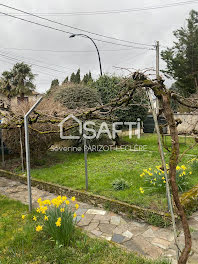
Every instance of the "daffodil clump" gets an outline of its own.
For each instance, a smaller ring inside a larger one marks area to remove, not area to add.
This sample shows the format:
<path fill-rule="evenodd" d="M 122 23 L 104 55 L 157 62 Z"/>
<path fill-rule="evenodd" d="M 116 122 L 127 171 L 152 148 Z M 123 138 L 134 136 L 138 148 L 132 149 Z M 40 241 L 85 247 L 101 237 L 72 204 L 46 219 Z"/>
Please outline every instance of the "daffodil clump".
<path fill-rule="evenodd" d="M 160 191 L 165 191 L 166 187 L 166 179 L 164 171 L 161 167 L 162 166 L 156 166 L 155 169 L 150 168 L 148 169 L 144 169 L 142 173 L 140 175 L 141 178 L 143 178 L 148 189 L 149 188 L 154 188 Z M 193 173 L 184 165 L 180 166 L 177 166 L 176 171 L 176 180 L 178 185 L 179 191 L 183 192 L 187 187 L 188 183 L 188 177 Z M 143 187 L 140 187 L 140 193 L 142 193 L 143 194 L 145 190 L 144 191 Z M 166 164 L 166 168 L 169 175 L 169 166 L 170 165 Z"/>
<path fill-rule="evenodd" d="M 69 201 L 66 196 L 59 196 L 51 200 L 42 200 L 40 197 L 37 201 L 39 206 L 36 210 L 36 215 L 32 216 L 32 221 L 36 224 L 35 229 L 36 232 L 40 232 L 43 231 L 49 234 L 49 235 L 57 244 L 61 245 L 68 246 L 74 234 L 75 229 L 75 225 L 77 216 L 76 211 L 79 207 L 79 206 L 76 202 L 75 196 Z M 26 219 L 26 215 L 22 215 L 22 219 Z M 84 218 L 84 215 L 80 216 Z"/>

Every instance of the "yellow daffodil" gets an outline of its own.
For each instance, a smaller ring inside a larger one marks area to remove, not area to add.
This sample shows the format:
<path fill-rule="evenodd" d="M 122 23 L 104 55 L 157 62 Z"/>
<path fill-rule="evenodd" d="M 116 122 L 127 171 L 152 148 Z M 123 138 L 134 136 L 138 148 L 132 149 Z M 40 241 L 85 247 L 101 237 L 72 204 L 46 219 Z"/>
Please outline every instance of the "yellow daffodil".
<path fill-rule="evenodd" d="M 42 202 L 44 203 L 42 204 L 47 205 L 51 205 L 51 204 L 50 200 L 46 200 Z"/>
<path fill-rule="evenodd" d="M 144 191 L 142 187 L 139 188 L 139 189 L 142 194 L 144 193 Z"/>
<path fill-rule="evenodd" d="M 43 202 L 42 201 L 42 199 L 40 197 L 37 201 L 37 203 Z"/>
<path fill-rule="evenodd" d="M 61 225 L 61 218 L 60 216 L 57 220 L 57 222 L 55 223 L 57 227 L 60 227 Z"/>
<path fill-rule="evenodd" d="M 67 200 L 65 201 L 66 205 L 69 205 L 71 203 Z"/>
<path fill-rule="evenodd" d="M 27 215 L 22 215 L 22 219 L 24 220 L 26 216 Z"/>
<path fill-rule="evenodd" d="M 165 180 L 165 177 L 162 177 L 162 180 Z"/>
<path fill-rule="evenodd" d="M 42 214 L 45 214 L 48 209 L 48 207 L 46 206 L 42 207 L 41 206 L 40 210 Z"/>
<path fill-rule="evenodd" d="M 75 205 L 76 209 L 76 211 L 79 207 L 79 205 L 78 204 Z"/>
<path fill-rule="evenodd" d="M 61 226 L 61 222 L 59 221 L 57 221 L 56 224 L 57 227 L 60 227 Z"/>
<path fill-rule="evenodd" d="M 74 212 L 73 218 L 76 218 L 77 214 L 75 213 Z"/>
<path fill-rule="evenodd" d="M 60 212 L 64 212 L 65 210 L 66 209 L 62 208 L 61 207 Z"/>
<path fill-rule="evenodd" d="M 83 219 L 85 217 L 83 213 L 81 216 Z"/>
<path fill-rule="evenodd" d="M 191 176 L 192 172 L 192 171 L 190 171 L 189 173 Z"/>
<path fill-rule="evenodd" d="M 37 233 L 38 232 L 42 231 L 43 227 L 40 225 L 39 224 L 36 228 Z"/>
<path fill-rule="evenodd" d="M 35 215 L 33 218 L 33 221 L 37 221 L 37 217 Z"/>
<path fill-rule="evenodd" d="M 49 217 L 48 219 L 48 216 L 45 215 L 44 218 L 45 221 L 48 221 Z"/>
<path fill-rule="evenodd" d="M 75 197 L 72 197 L 71 200 L 72 201 L 74 202 L 75 201 Z"/>
<path fill-rule="evenodd" d="M 163 182 L 164 183 L 166 183 L 165 179 Z"/>
<path fill-rule="evenodd" d="M 186 170 L 187 169 L 185 165 L 183 165 L 180 167 L 184 170 Z"/>

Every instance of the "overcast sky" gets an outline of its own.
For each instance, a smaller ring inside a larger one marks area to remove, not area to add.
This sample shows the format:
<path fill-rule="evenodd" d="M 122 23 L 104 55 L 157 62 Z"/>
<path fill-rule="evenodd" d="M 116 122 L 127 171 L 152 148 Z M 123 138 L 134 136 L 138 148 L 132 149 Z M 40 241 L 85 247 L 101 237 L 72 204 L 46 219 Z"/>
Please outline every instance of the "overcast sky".
<path fill-rule="evenodd" d="M 37 91 L 44 92 L 49 88 L 52 79 L 58 78 L 61 83 L 66 76 L 80 68 L 82 75 L 90 70 L 95 78 L 99 76 L 99 68 L 97 56 L 93 45 L 90 40 L 78 37 L 70 39 L 68 34 L 30 24 L 13 18 L 0 15 L 0 72 L 10 69 L 14 63 L 23 61 L 32 65 L 33 73 L 37 74 L 36 81 Z M 154 45 L 156 40 L 159 40 L 161 45 L 166 46 L 171 46 L 174 40 L 172 32 L 177 29 L 186 24 L 185 20 L 188 16 L 191 9 L 198 10 L 198 2 L 193 4 L 153 10 L 124 13 L 119 14 L 87 15 L 61 15 L 46 16 L 44 17 L 69 25 L 97 33 L 125 40 Z M 132 0 L 86 0 L 82 1 L 76 0 L 9 0 L 5 1 L 1 0 L 0 3 L 31 12 L 42 13 L 62 13 L 130 9 L 156 6 L 174 3 L 183 1 L 181 0 Z M 100 42 L 96 41 L 101 54 L 103 71 L 106 73 L 117 74 L 127 74 L 114 66 L 139 69 L 151 68 L 155 68 L 155 51 L 146 49 L 130 48 Z M 19 16 L 22 18 L 37 22 L 74 33 L 81 33 L 79 31 L 60 26 L 28 16 Z M 13 13 L 17 16 L 17 12 L 0 6 L 0 12 Z M 98 38 L 108 41 L 115 41 L 95 36 L 90 34 L 91 37 Z M 160 68 L 164 68 L 165 64 L 161 61 Z M 120 42 L 119 43 L 131 46 L 132 44 Z M 147 46 L 133 45 L 137 47 L 145 47 Z M 35 51 L 26 50 L 24 49 L 31 49 Z M 170 85 L 170 80 L 166 83 Z M 63 52 L 54 52 L 56 51 L 65 51 Z"/>

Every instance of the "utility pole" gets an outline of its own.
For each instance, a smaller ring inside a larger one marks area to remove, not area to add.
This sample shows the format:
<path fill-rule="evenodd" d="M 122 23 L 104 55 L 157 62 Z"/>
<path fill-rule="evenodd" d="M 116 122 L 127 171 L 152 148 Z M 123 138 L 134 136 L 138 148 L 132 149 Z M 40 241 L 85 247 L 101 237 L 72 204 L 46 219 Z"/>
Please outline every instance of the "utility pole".
<path fill-rule="evenodd" d="M 160 54 L 159 41 L 157 41 L 156 44 L 155 48 L 156 46 L 156 80 L 157 78 L 157 81 L 160 76 L 159 62 L 160 58 Z M 156 99 L 156 114 L 160 113 L 159 112 L 159 103 L 157 97 Z"/>
<path fill-rule="evenodd" d="M 156 79 L 158 79 L 160 74 L 159 71 L 159 66 L 160 52 L 159 45 L 159 41 L 157 41 L 156 44 Z"/>

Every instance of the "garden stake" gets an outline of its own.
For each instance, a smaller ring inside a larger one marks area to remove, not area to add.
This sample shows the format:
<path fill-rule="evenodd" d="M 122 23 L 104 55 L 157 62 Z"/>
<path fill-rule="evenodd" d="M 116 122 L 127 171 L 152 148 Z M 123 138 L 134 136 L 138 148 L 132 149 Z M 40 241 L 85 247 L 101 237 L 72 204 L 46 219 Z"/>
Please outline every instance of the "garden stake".
<path fill-rule="evenodd" d="M 168 175 L 166 165 L 165 157 L 163 149 L 161 140 L 161 136 L 158 122 L 157 117 L 156 110 L 153 103 L 152 92 L 150 91 L 149 90 L 148 94 L 151 106 L 151 108 L 155 125 L 156 130 L 158 138 L 159 148 L 161 156 L 162 163 L 164 168 L 164 172 L 166 180 L 166 190 L 167 194 L 168 204 L 170 210 L 172 221 L 173 229 L 174 233 L 174 237 L 176 249 L 177 254 L 176 252 L 177 261 L 178 261 L 180 252 L 177 240 L 177 234 L 175 218 L 171 196 L 169 183 L 168 182 Z"/>

